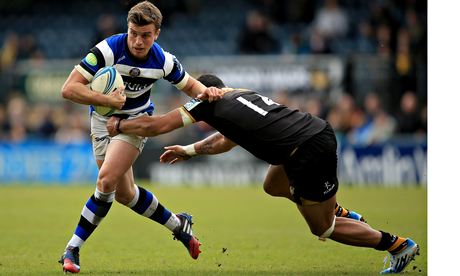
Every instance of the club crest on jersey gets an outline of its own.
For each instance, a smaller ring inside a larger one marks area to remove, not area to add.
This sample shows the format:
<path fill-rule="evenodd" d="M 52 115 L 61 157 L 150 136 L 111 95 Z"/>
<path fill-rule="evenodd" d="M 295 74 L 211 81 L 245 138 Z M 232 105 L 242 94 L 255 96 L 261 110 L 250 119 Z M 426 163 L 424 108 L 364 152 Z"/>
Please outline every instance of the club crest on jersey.
<path fill-rule="evenodd" d="M 138 68 L 133 68 L 129 71 L 129 75 L 133 77 L 138 77 L 140 74 L 140 69 Z"/>
<path fill-rule="evenodd" d="M 192 110 L 195 107 L 200 103 L 202 102 L 201 100 L 197 99 L 192 99 L 184 105 L 184 108 L 188 111 Z"/>

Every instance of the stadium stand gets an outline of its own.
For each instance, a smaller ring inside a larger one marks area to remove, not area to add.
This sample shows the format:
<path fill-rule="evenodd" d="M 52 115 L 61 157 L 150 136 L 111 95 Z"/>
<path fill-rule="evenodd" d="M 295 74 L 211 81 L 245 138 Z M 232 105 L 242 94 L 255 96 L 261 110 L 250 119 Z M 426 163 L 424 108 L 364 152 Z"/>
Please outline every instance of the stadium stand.
<path fill-rule="evenodd" d="M 163 31 L 158 40 L 160 45 L 177 55 L 180 60 L 188 57 L 237 56 L 244 54 L 263 55 L 267 53 L 254 51 L 247 53 L 240 50 L 241 35 L 246 26 L 248 15 L 257 10 L 265 19 L 264 28 L 279 45 L 278 49 L 269 53 L 281 56 L 324 54 L 334 55 L 343 59 L 345 66 L 341 93 L 336 94 L 332 100 L 315 102 L 315 94 L 308 90 L 285 91 L 286 103 L 305 108 L 314 101 L 320 111 L 318 115 L 330 119 L 345 138 L 352 135 L 359 127 L 357 121 L 361 114 L 365 124 L 373 124 L 373 117 L 366 113 L 364 102 L 369 93 L 374 92 L 379 95 L 385 112 L 396 122 L 389 140 L 404 128 L 404 135 L 414 135 L 426 137 L 426 117 L 427 1 L 401 1 L 393 0 L 377 1 L 355 0 L 294 1 L 234 0 L 217 1 L 205 0 L 177 0 L 172 1 L 154 1 L 164 13 Z M 69 2 L 45 0 L 41 1 L 23 0 L 19 1 L 3 1 L 0 5 L 0 83 L 1 87 L 0 114 L 0 139 L 7 140 L 34 138 L 59 139 L 63 126 L 62 121 L 70 120 L 70 116 L 86 116 L 86 110 L 73 106 L 70 113 L 61 112 L 60 109 L 69 109 L 70 104 L 62 102 L 59 106 L 31 99 L 25 91 L 24 80 L 19 71 L 21 61 L 43 64 L 51 60 L 79 60 L 100 36 L 97 26 L 101 16 L 111 16 L 116 31 L 124 31 L 126 10 L 136 1 L 78 0 Z M 407 92 L 415 95 L 418 128 L 409 133 L 402 124 L 408 125 L 407 120 L 400 122 L 400 101 Z M 348 115 L 341 118 L 350 118 L 351 122 L 336 122 L 335 118 L 343 111 L 342 102 L 351 101 L 353 108 Z M 33 119 L 24 111 L 14 111 L 19 100 L 30 110 L 39 115 Z M 84 118 L 74 126 L 81 132 L 88 131 Z M 168 103 L 177 104 L 176 100 L 165 100 L 163 110 L 168 110 Z M 342 30 L 336 26 L 342 22 L 347 22 Z M 56 119 L 55 113 L 63 114 L 64 119 Z M 17 124 L 21 125 L 22 131 L 15 130 Z M 282 91 L 272 91 L 281 97 Z M 24 116 L 20 120 L 11 116 Z"/>

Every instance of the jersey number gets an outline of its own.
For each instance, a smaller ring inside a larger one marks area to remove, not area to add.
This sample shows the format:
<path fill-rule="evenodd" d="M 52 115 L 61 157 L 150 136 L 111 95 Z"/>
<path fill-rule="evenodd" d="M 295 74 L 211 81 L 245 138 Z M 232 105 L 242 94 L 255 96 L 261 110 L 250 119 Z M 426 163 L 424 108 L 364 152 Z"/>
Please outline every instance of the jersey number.
<path fill-rule="evenodd" d="M 249 101 L 240 96 L 237 99 L 237 100 L 253 110 L 262 115 L 264 116 L 269 112 Z M 270 106 L 276 104 L 274 105 L 279 105 L 279 104 L 268 98 L 264 96 L 258 95 L 256 96 L 258 96 L 261 98 L 266 105 Z"/>

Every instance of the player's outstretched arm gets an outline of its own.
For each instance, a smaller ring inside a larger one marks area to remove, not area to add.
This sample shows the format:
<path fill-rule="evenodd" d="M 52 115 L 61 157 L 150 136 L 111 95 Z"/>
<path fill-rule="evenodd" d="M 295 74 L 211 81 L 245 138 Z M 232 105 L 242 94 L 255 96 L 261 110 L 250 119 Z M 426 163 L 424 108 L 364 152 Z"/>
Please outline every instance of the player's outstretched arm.
<path fill-rule="evenodd" d="M 176 145 L 164 147 L 166 151 L 160 156 L 160 162 L 172 164 L 189 159 L 193 156 L 200 154 L 212 155 L 213 154 L 219 154 L 230 150 L 238 145 L 232 141 L 221 134 L 222 133 L 217 132 L 198 142 L 185 146 Z"/>
<path fill-rule="evenodd" d="M 109 119 L 106 126 L 110 136 L 114 136 L 120 133 L 133 134 L 140 136 L 149 137 L 158 135 L 169 132 L 178 128 L 182 127 L 184 125 L 178 108 L 165 114 L 156 116 L 144 116 L 133 119 L 126 120 L 113 116 Z"/>

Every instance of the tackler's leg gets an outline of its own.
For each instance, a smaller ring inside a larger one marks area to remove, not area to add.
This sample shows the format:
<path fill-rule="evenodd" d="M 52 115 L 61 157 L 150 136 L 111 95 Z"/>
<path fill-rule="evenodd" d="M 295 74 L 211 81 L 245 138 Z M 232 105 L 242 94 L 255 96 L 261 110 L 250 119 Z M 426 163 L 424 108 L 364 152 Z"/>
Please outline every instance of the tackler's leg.
<path fill-rule="evenodd" d="M 264 191 L 268 194 L 275 197 L 284 197 L 294 202 L 295 202 L 293 197 L 290 191 L 289 181 L 285 171 L 283 165 L 270 165 L 263 184 Z"/>
<path fill-rule="evenodd" d="M 376 230 L 367 224 L 361 221 L 340 217 L 335 217 L 334 213 L 335 209 L 336 197 L 334 197 L 322 202 L 316 202 L 300 199 L 301 203 L 297 205 L 298 209 L 309 225 L 311 232 L 321 240 L 325 240 L 328 238 L 340 243 L 355 246 L 372 248 L 382 251 L 388 251 L 390 255 L 390 266 L 382 271 L 382 274 L 402 272 L 407 265 L 419 254 L 419 246 L 412 240 L 408 238 L 399 237 L 383 231 Z"/>

